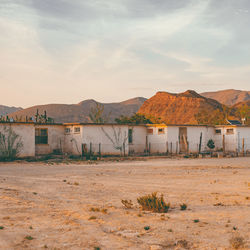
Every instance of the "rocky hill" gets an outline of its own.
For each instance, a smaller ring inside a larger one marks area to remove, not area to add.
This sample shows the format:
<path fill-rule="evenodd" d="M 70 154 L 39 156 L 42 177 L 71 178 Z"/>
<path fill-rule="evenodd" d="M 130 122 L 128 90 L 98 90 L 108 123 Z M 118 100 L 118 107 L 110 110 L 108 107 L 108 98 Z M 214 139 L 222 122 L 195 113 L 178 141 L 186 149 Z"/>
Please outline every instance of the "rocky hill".
<path fill-rule="evenodd" d="M 15 112 L 19 110 L 22 110 L 22 108 L 18 107 L 12 107 L 1 105 L 0 106 L 0 116 L 3 115 L 1 116 L 7 115 L 11 113 Z"/>
<path fill-rule="evenodd" d="M 148 116 L 160 117 L 162 121 L 168 124 L 196 124 L 201 123 L 198 116 L 199 114 L 201 118 L 203 115 L 210 116 L 208 115 L 215 112 L 222 113 L 223 111 L 223 105 L 217 101 L 200 95 L 194 91 L 190 90 L 183 93 L 177 94 L 165 92 L 158 92 L 152 97 L 146 101 L 144 103 L 139 110 L 138 113 Z"/>
<path fill-rule="evenodd" d="M 32 107 L 15 112 L 10 114 L 9 117 L 17 118 L 16 117 L 25 119 L 25 117 L 34 117 L 38 109 L 40 114 L 43 114 L 45 110 L 48 116 L 53 118 L 55 122 L 91 122 L 89 116 L 91 109 L 96 107 L 97 103 L 104 105 L 104 116 L 109 117 L 109 122 L 114 122 L 114 119 L 123 115 L 128 116 L 132 115 L 137 112 L 146 99 L 142 97 L 135 97 L 137 98 L 130 99 L 122 102 L 116 103 L 100 103 L 92 99 L 83 101 L 77 104 L 53 104 L 32 106 Z"/>
<path fill-rule="evenodd" d="M 250 100 L 250 91 L 246 91 L 230 89 L 228 89 L 226 90 L 218 91 L 214 92 L 205 92 L 200 94 L 205 97 L 214 99 L 221 103 L 226 105 L 231 106 L 235 104 L 240 102 L 244 102 Z"/>

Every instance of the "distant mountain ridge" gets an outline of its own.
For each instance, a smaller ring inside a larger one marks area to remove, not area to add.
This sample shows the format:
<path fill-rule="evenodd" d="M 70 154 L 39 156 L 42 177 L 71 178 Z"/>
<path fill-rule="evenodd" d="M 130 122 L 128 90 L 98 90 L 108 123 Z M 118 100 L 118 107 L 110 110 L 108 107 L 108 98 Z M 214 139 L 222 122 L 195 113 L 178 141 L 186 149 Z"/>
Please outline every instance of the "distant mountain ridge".
<path fill-rule="evenodd" d="M 226 89 L 228 90 L 224 90 L 213 92 L 207 92 L 201 93 L 199 94 L 205 97 L 214 99 L 223 104 L 230 106 L 232 106 L 238 103 L 243 102 L 250 100 L 250 91 L 246 91 L 231 89 Z"/>
<path fill-rule="evenodd" d="M 19 110 L 23 110 L 22 109 L 21 107 L 12 107 L 1 105 L 0 106 L 0 116 L 3 115 L 1 116 L 7 115 L 11 113 L 15 112 Z"/>
<path fill-rule="evenodd" d="M 162 121 L 168 124 L 198 124 L 197 114 L 201 113 L 205 111 L 209 113 L 216 111 L 223 112 L 223 105 L 217 101 L 200 95 L 193 90 L 189 90 L 179 94 L 164 92 L 158 92 L 152 97 L 146 101 L 144 103 L 139 110 L 138 113 L 147 116 L 153 115 L 153 116 L 161 118 Z"/>
<path fill-rule="evenodd" d="M 142 97 L 137 97 L 122 102 L 112 103 L 101 103 L 94 100 L 93 99 L 85 100 L 77 104 L 56 104 L 38 105 L 28 108 L 9 114 L 9 117 L 16 117 L 21 118 L 30 117 L 34 117 L 38 109 L 40 114 L 43 114 L 45 110 L 48 116 L 53 118 L 55 122 L 91 122 L 89 116 L 92 108 L 95 108 L 97 103 L 104 105 L 104 111 L 103 115 L 109 117 L 109 122 L 114 122 L 115 118 L 119 117 L 122 115 L 126 116 L 130 116 L 137 112 L 146 99 Z"/>

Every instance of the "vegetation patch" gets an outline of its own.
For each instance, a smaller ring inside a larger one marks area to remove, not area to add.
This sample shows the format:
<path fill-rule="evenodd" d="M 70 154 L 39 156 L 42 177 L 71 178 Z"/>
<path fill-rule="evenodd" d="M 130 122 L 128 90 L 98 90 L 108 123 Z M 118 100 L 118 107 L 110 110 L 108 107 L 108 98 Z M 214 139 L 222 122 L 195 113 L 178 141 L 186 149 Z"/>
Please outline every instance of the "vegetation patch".
<path fill-rule="evenodd" d="M 124 206 L 125 208 L 130 209 L 133 207 L 133 204 L 131 200 L 121 200 L 121 202 Z"/>
<path fill-rule="evenodd" d="M 244 247 L 245 243 L 244 238 L 240 236 L 235 236 L 233 237 L 229 240 L 230 244 L 233 249 L 240 249 Z"/>
<path fill-rule="evenodd" d="M 187 205 L 184 203 L 182 204 L 180 204 L 180 210 L 186 210 L 187 209 Z"/>
<path fill-rule="evenodd" d="M 164 200 L 163 195 L 162 195 L 159 197 L 157 197 L 157 192 L 154 192 L 154 193 L 137 198 L 137 200 L 142 209 L 143 210 L 150 211 L 158 213 L 167 213 L 170 207 L 170 203 L 166 203 Z"/>

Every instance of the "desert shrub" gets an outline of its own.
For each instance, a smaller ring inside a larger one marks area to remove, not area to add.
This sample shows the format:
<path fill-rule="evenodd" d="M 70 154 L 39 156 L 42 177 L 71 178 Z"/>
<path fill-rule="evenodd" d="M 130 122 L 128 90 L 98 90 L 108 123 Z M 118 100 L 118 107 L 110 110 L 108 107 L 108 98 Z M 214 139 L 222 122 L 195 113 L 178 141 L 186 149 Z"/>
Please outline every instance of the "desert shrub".
<path fill-rule="evenodd" d="M 180 204 L 180 210 L 186 210 L 187 209 L 187 205 L 184 203 L 182 204 Z"/>
<path fill-rule="evenodd" d="M 92 216 L 88 218 L 90 219 L 88 220 L 94 220 L 98 218 L 96 216 Z"/>
<path fill-rule="evenodd" d="M 194 221 L 193 219 L 194 223 L 198 223 L 199 221 L 199 219 L 194 219 Z"/>
<path fill-rule="evenodd" d="M 25 239 L 29 240 L 33 240 L 34 238 L 31 236 L 26 236 Z"/>
<path fill-rule="evenodd" d="M 133 204 L 131 200 L 121 200 L 121 203 L 126 207 L 124 208 L 131 209 L 133 206 Z"/>
<path fill-rule="evenodd" d="M 163 195 L 162 195 L 159 197 L 157 197 L 157 193 L 155 191 L 154 193 L 137 198 L 137 200 L 139 204 L 143 210 L 155 212 L 160 213 L 167 213 L 169 209 L 170 205 L 169 203 L 167 204 L 164 200 Z"/>
<path fill-rule="evenodd" d="M 4 127 L 2 131 L 0 131 L 0 160 L 12 160 L 16 159 L 18 155 L 23 147 L 23 144 L 19 135 L 15 133 L 11 127 Z"/>
<path fill-rule="evenodd" d="M 145 225 L 144 230 L 148 231 L 150 228 L 150 226 L 146 226 Z"/>
<path fill-rule="evenodd" d="M 210 149 L 214 149 L 215 147 L 215 146 L 214 142 L 211 138 L 207 143 L 208 148 Z"/>
<path fill-rule="evenodd" d="M 233 249 L 238 249 L 243 248 L 245 244 L 244 239 L 243 237 L 239 236 L 235 236 L 233 237 L 229 240 L 230 244 L 231 245 Z"/>

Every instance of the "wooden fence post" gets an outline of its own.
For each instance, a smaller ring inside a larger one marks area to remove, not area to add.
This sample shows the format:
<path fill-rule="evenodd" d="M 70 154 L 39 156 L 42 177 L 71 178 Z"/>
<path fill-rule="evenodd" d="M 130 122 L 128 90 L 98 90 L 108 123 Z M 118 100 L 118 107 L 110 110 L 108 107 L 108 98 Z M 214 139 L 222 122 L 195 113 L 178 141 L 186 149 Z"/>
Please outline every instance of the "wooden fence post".
<path fill-rule="evenodd" d="M 202 131 L 200 135 L 200 140 L 198 152 L 200 155 L 201 150 L 202 140 Z"/>
<path fill-rule="evenodd" d="M 172 141 L 170 144 L 170 150 L 172 156 Z"/>
<path fill-rule="evenodd" d="M 242 153 L 244 157 L 245 155 L 245 141 L 243 137 L 242 139 Z"/>
<path fill-rule="evenodd" d="M 90 157 L 92 154 L 92 142 L 90 142 Z"/>
<path fill-rule="evenodd" d="M 99 157 L 101 157 L 101 143 L 99 143 Z"/>
<path fill-rule="evenodd" d="M 149 151 L 148 149 L 149 152 L 149 156 L 151 153 L 151 142 L 149 142 Z"/>
<path fill-rule="evenodd" d="M 124 158 L 126 154 L 125 153 L 125 143 L 123 143 L 123 150 Z"/>
<path fill-rule="evenodd" d="M 168 151 L 168 142 L 166 142 L 166 154 L 167 156 L 169 152 Z"/>
<path fill-rule="evenodd" d="M 223 135 L 222 146 L 223 144 L 223 155 L 225 155 L 225 135 Z"/>
<path fill-rule="evenodd" d="M 178 153 L 178 140 L 176 143 L 176 156 Z"/>

